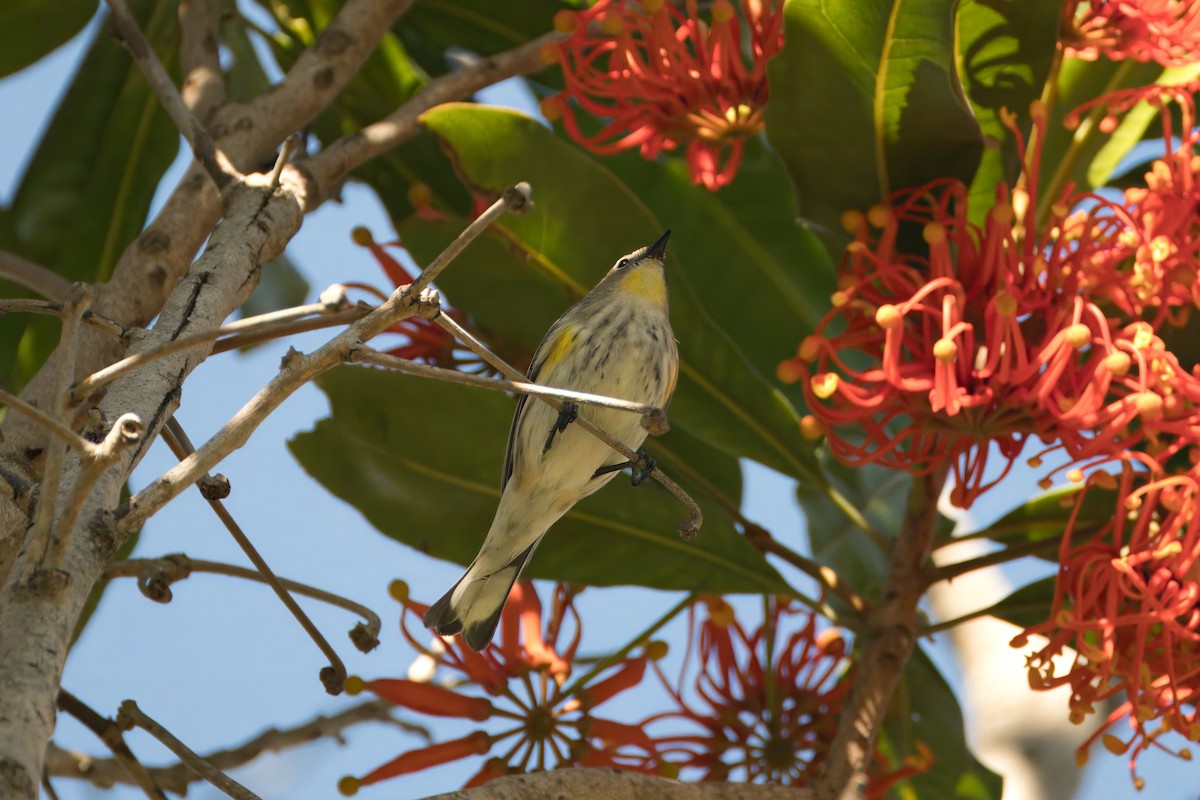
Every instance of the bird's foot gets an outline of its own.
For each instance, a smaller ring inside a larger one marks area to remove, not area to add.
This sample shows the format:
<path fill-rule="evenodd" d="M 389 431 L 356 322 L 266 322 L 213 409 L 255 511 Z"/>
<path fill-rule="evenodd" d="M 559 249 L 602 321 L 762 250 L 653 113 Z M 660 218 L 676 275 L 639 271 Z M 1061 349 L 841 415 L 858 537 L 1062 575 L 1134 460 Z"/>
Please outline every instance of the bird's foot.
<path fill-rule="evenodd" d="M 656 464 L 655 459 L 644 450 L 640 449 L 636 453 L 635 459 L 602 467 L 596 470 L 592 477 L 594 479 L 603 475 L 619 471 L 627 467 L 631 467 L 633 471 L 632 478 L 632 485 L 636 487 L 645 481 L 654 471 Z"/>
<path fill-rule="evenodd" d="M 552 445 L 556 434 L 564 432 L 567 426 L 578 419 L 578 404 L 571 401 L 563 401 L 562 406 L 558 418 L 551 427 L 543 449 L 543 453 L 548 452 Z"/>

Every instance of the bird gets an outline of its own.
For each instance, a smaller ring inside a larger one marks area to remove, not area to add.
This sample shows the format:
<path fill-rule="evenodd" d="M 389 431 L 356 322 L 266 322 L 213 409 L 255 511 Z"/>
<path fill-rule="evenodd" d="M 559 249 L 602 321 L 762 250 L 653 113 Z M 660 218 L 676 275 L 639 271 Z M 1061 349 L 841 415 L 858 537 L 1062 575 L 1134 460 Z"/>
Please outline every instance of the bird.
<path fill-rule="evenodd" d="M 600 489 L 625 467 L 632 467 L 635 487 L 654 469 L 653 459 L 640 448 L 648 434 L 638 413 L 564 401 L 560 412 L 543 401 L 520 395 L 511 424 L 503 469 L 500 500 L 492 523 L 479 552 L 461 578 L 424 614 L 424 625 L 443 637 L 461 633 L 467 645 L 478 652 L 492 640 L 508 594 L 550 527 L 581 500 Z M 533 354 L 528 378 L 545 386 L 614 397 L 666 410 L 676 386 L 679 366 L 678 346 L 670 324 L 665 265 L 669 229 L 656 242 L 619 258 L 601 281 L 553 324 Z M 589 420 L 638 453 L 633 462 L 572 422 L 579 417 Z"/>

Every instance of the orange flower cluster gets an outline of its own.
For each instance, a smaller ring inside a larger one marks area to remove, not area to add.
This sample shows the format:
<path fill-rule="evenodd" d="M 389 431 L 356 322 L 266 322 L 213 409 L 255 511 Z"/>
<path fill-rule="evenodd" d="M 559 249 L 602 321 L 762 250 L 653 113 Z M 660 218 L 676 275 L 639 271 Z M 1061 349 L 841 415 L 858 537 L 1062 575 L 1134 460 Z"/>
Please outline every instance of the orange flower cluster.
<path fill-rule="evenodd" d="M 686 0 L 682 9 L 665 0 L 600 0 L 584 11 L 561 11 L 554 22 L 559 30 L 571 35 L 554 49 L 554 57 L 561 65 L 566 91 L 542 104 L 547 118 L 562 119 L 569 136 L 594 153 L 611 154 L 636 147 L 649 160 L 664 152 L 684 147 L 693 181 L 713 191 L 734 180 L 746 138 L 763 129 L 762 108 L 767 98 L 766 62 L 782 47 L 782 0 L 742 0 L 739 11 L 730 0 L 713 0 L 707 22 L 700 17 L 697 0 Z M 578 112 L 609 121 L 593 133 Z"/>
<path fill-rule="evenodd" d="M 1062 39 L 1069 56 L 1089 60 L 1105 57 L 1114 60 L 1132 59 L 1145 62 L 1152 61 L 1167 66 L 1185 65 L 1200 59 L 1200 5 L 1192 0 L 1072 0 L 1064 4 Z"/>

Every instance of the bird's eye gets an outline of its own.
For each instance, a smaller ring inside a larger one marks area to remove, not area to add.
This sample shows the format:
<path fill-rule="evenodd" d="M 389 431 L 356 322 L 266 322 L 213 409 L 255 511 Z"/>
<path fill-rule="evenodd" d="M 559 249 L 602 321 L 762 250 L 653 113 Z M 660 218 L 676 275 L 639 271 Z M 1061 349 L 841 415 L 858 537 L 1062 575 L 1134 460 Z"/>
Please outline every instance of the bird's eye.
<path fill-rule="evenodd" d="M 622 258 L 616 265 L 616 269 L 621 269 L 626 267 L 630 264 L 630 260 L 627 258 Z"/>

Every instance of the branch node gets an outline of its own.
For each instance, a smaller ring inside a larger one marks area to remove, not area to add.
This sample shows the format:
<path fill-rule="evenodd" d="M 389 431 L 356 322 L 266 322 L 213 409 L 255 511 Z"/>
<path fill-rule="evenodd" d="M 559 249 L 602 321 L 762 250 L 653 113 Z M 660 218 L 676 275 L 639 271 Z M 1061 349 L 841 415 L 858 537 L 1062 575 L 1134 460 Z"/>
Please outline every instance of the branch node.
<path fill-rule="evenodd" d="M 53 601 L 60 597 L 70 584 L 70 575 L 63 570 L 52 568 L 36 568 L 30 572 L 23 586 L 25 597 L 42 601 Z"/>
<path fill-rule="evenodd" d="M 356 648 L 363 653 L 368 653 L 378 647 L 380 643 L 376 635 L 369 630 L 366 624 L 359 621 L 349 633 L 349 637 Z"/>
<path fill-rule="evenodd" d="M 304 353 L 298 350 L 294 347 L 290 347 L 281 359 L 280 366 L 280 370 L 287 370 L 295 368 L 300 359 L 304 359 Z"/>
<path fill-rule="evenodd" d="M 522 181 L 513 186 L 506 188 L 503 192 L 501 198 L 509 212 L 520 214 L 532 207 L 532 190 L 529 183 Z"/>
<path fill-rule="evenodd" d="M 331 666 L 326 666 L 321 669 L 319 673 L 319 678 L 325 689 L 328 694 L 335 696 L 339 695 L 343 692 L 346 676 Z"/>
<path fill-rule="evenodd" d="M 642 426 L 651 436 L 660 436 L 666 434 L 670 429 L 670 425 L 665 411 L 661 409 L 654 409 L 643 415 L 641 422 Z"/>
<path fill-rule="evenodd" d="M 319 302 L 323 304 L 328 312 L 333 312 L 340 311 L 350 306 L 345 285 L 339 284 L 333 284 L 322 292 L 319 297 Z"/>
<path fill-rule="evenodd" d="M 221 473 L 211 475 L 207 475 L 201 478 L 197 483 L 202 496 L 207 500 L 222 500 L 229 496 L 231 492 L 231 484 L 227 476 Z"/>

